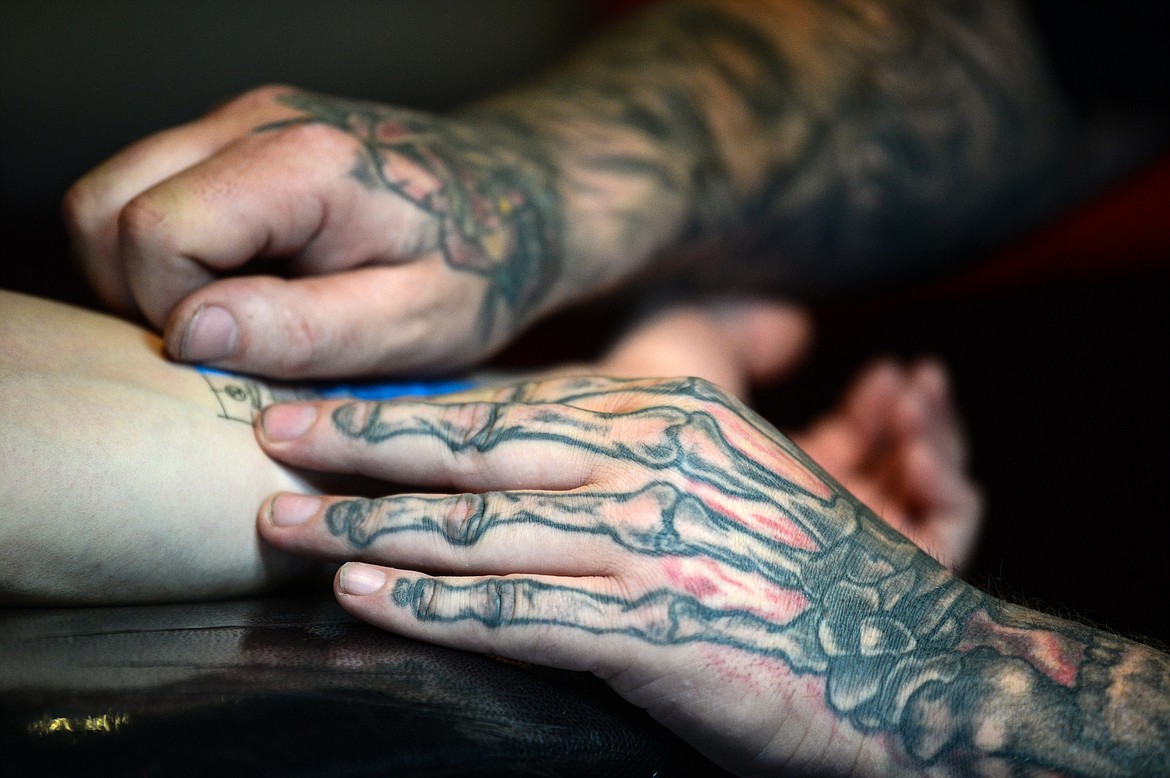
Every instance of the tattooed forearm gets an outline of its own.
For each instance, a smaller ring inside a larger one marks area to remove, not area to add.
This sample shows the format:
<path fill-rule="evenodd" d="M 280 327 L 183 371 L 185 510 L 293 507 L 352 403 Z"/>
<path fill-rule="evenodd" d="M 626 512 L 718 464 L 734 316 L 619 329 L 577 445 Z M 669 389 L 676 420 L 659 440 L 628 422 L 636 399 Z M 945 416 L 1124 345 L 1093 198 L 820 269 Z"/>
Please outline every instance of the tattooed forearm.
<path fill-rule="evenodd" d="M 825 709 L 859 733 L 888 738 L 894 762 L 918 769 L 954 771 L 1031 769 L 1100 775 L 1121 775 L 1169 768 L 1164 741 L 1170 731 L 1170 667 L 1165 656 L 1093 630 L 1004 605 L 955 578 L 854 500 L 790 442 L 715 388 L 693 379 L 656 382 L 570 379 L 489 390 L 451 402 L 341 405 L 331 416 L 335 430 L 370 447 L 390 446 L 406 438 L 438 444 L 456 457 L 480 457 L 550 444 L 609 463 L 641 485 L 619 490 L 588 486 L 568 491 L 515 491 L 446 495 L 413 494 L 334 501 L 324 515 L 328 531 L 374 559 L 381 548 L 394 549 L 412 537 L 441 538 L 454 548 L 471 549 L 535 530 L 573 539 L 583 550 L 597 543 L 620 553 L 625 565 L 649 565 L 663 574 L 663 586 L 601 590 L 567 577 L 554 582 L 517 575 L 482 579 L 402 578 L 392 590 L 393 603 L 428 624 L 477 623 L 493 629 L 566 628 L 597 636 L 622 636 L 660 647 L 703 645 L 778 661 L 795 675 L 819 681 Z"/>
<path fill-rule="evenodd" d="M 371 259 L 383 263 L 433 252 L 453 271 L 484 279 L 478 322 L 483 343 L 498 342 L 553 306 L 636 280 L 737 287 L 791 294 L 810 294 L 917 276 L 970 256 L 1048 205 L 1046 191 L 1065 191 L 1050 181 L 1062 146 L 1061 114 L 1026 26 L 1009 0 L 973 3 L 962 0 L 683 0 L 660 3 L 629 24 L 603 36 L 564 66 L 535 83 L 442 117 L 298 91 L 277 98 L 298 115 L 255 128 L 262 133 L 303 125 L 331 126 L 353 138 L 358 149 L 349 174 L 375 195 L 420 216 L 413 243 Z"/>
<path fill-rule="evenodd" d="M 925 762 L 948 764 L 959 770 L 971 755 L 989 754 L 1007 762 L 1079 775 L 1162 775 L 1170 768 L 1167 737 L 1170 732 L 1170 666 L 1165 655 L 1091 628 L 1047 617 L 990 600 L 967 621 L 959 648 L 961 674 L 948 684 L 935 684 L 912 700 L 909 715 L 922 724 L 907 745 L 912 754 Z M 938 727 L 954 715 L 959 727 Z"/>
<path fill-rule="evenodd" d="M 569 203 L 587 203 L 569 224 L 569 257 L 605 251 L 623 257 L 659 256 L 655 270 L 680 269 L 706 284 L 764 285 L 785 291 L 818 290 L 904 276 L 965 255 L 1001 237 L 1042 206 L 1044 186 L 1063 143 L 1061 112 L 1025 22 L 1007 0 L 976 4 L 951 0 L 754 0 L 750 2 L 666 2 L 585 52 L 558 76 L 480 109 L 553 139 Z"/>

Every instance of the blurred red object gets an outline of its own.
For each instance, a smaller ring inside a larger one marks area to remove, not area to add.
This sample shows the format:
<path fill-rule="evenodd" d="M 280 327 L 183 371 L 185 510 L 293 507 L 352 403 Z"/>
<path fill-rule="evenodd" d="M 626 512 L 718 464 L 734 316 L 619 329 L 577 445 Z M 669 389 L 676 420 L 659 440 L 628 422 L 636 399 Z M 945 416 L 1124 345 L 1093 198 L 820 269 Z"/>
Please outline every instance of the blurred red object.
<path fill-rule="evenodd" d="M 1087 277 L 1110 276 L 1170 267 L 1170 154 L 1166 154 L 1105 192 L 1067 210 L 1039 228 L 1005 247 L 963 274 L 937 287 L 934 291 L 968 291 L 1053 280 L 1082 280 Z"/>

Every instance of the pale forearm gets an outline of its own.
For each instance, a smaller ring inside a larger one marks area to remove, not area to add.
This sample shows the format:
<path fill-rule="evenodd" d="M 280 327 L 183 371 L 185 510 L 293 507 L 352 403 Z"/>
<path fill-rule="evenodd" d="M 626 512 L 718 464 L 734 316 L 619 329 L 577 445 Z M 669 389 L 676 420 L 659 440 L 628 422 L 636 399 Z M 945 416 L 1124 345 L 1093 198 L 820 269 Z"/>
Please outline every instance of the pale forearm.
<path fill-rule="evenodd" d="M 272 463 L 257 447 L 247 413 L 257 384 L 240 381 L 233 402 L 222 379 L 217 386 L 201 374 L 162 359 L 157 338 L 126 322 L 41 300 L 0 292 L 0 482 L 0 600 L 9 603 L 75 603 L 194 599 L 258 591 L 308 567 L 263 545 L 254 528 L 256 506 L 272 488 L 307 489 L 291 472 Z"/>
<path fill-rule="evenodd" d="M 849 4 L 803 0 L 735 1 L 664 3 L 588 48 L 565 69 L 532 87 L 470 109 L 467 119 L 493 117 L 533 143 L 554 168 L 563 211 L 565 284 L 575 287 L 613 284 L 633 273 L 676 274 L 711 284 L 762 285 L 782 292 L 816 292 L 919 276 L 1001 238 L 1042 207 L 1042 180 L 1063 146 L 1061 113 L 1028 27 L 1010 2 L 972 3 L 872 0 Z"/>

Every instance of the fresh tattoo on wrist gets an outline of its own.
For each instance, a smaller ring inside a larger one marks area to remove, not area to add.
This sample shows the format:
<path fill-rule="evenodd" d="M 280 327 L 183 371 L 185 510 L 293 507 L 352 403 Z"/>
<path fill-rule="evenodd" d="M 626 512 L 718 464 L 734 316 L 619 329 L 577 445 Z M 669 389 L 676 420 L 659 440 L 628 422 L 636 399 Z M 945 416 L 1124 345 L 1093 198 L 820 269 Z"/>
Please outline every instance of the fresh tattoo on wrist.
<path fill-rule="evenodd" d="M 295 392 L 277 393 L 267 385 L 249 377 L 231 374 L 209 368 L 199 367 L 198 371 L 217 400 L 220 410 L 219 417 L 227 420 L 240 422 L 251 425 L 257 414 L 267 406 L 283 400 L 295 399 Z M 307 395 L 302 399 L 313 399 Z"/>
<path fill-rule="evenodd" d="M 277 402 L 308 401 L 326 399 L 351 399 L 378 400 L 408 397 L 423 397 L 465 390 L 477 386 L 474 380 L 456 377 L 443 379 L 378 381 L 374 380 L 338 382 L 334 381 L 311 381 L 295 385 L 279 382 L 262 382 L 244 375 L 201 365 L 194 367 L 201 374 L 220 406 L 219 418 L 251 424 L 256 415 L 267 406 Z"/>

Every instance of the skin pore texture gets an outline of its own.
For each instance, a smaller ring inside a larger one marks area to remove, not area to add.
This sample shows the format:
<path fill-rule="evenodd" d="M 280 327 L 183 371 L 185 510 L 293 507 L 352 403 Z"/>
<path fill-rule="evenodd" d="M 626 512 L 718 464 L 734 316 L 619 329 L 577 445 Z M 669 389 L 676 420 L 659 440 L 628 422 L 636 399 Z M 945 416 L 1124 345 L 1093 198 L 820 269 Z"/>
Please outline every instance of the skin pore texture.
<path fill-rule="evenodd" d="M 785 437 L 717 387 L 700 380 L 569 377 L 468 391 L 427 400 L 276 405 L 263 412 L 258 433 L 266 451 L 294 466 L 366 475 L 421 489 L 375 498 L 275 496 L 261 512 L 261 532 L 287 551 L 345 562 L 335 581 L 339 599 L 350 612 L 387 629 L 433 642 L 595 673 L 720 764 L 742 775 L 768 775 L 782 769 L 828 774 L 1159 774 L 1170 768 L 1165 742 L 1170 724 L 1170 664 L 1166 655 L 1103 632 L 1006 604 L 964 583 L 877 518 Z"/>

